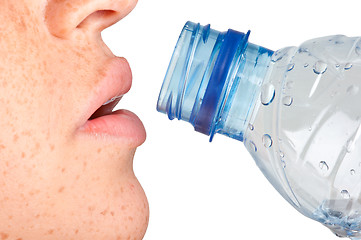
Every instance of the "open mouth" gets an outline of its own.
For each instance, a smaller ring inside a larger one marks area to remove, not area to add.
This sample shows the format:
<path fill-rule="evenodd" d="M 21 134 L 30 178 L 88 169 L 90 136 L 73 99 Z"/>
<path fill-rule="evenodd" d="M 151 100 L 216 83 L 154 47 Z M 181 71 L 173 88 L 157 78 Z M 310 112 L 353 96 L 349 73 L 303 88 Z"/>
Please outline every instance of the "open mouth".
<path fill-rule="evenodd" d="M 79 129 L 80 133 L 85 133 L 85 135 L 95 137 L 97 141 L 104 140 L 104 136 L 109 136 L 105 139 L 121 139 L 122 142 L 126 142 L 134 147 L 141 145 L 145 140 L 146 136 L 144 126 L 138 117 L 133 113 L 127 110 L 119 110 L 113 111 L 122 98 L 124 94 L 128 92 L 131 88 L 132 76 L 129 65 L 125 59 L 116 57 L 111 59 L 105 67 L 106 74 L 97 87 L 94 93 L 92 94 L 88 103 L 86 114 L 83 119 L 84 123 Z"/>
<path fill-rule="evenodd" d="M 92 114 L 88 120 L 90 120 L 107 115 L 112 114 L 114 109 L 121 99 L 122 99 L 123 95 L 121 95 L 119 96 L 113 97 L 109 100 L 106 102 Z"/>

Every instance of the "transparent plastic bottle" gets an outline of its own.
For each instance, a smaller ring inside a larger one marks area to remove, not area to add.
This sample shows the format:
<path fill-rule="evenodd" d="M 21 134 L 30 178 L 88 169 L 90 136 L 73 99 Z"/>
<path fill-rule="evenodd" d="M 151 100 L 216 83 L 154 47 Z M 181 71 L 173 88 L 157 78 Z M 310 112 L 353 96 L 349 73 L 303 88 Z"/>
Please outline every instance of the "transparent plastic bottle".
<path fill-rule="evenodd" d="M 283 197 L 300 212 L 306 216 L 320 222 L 332 230 L 338 236 L 361 240 L 361 127 L 361 42 L 359 37 L 351 38 L 340 35 L 324 37 L 306 41 L 299 47 L 287 47 L 274 52 L 268 49 L 248 42 L 249 32 L 245 34 L 230 30 L 222 32 L 211 29 L 209 25 L 203 26 L 188 21 L 182 31 L 174 52 L 158 99 L 157 110 L 167 114 L 170 119 L 175 118 L 190 122 L 197 131 L 209 135 L 211 141 L 215 133 L 220 133 L 243 142 L 265 176 Z"/>

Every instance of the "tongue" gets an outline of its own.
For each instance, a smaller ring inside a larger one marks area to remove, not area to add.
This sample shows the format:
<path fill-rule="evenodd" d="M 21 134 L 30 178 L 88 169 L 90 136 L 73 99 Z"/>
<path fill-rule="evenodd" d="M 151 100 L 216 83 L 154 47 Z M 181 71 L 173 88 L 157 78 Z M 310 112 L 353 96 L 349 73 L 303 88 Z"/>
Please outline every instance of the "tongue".
<path fill-rule="evenodd" d="M 103 116 L 111 114 L 114 108 L 121 99 L 119 98 L 113 101 L 103 105 L 95 111 L 89 119 L 90 120 Z"/>

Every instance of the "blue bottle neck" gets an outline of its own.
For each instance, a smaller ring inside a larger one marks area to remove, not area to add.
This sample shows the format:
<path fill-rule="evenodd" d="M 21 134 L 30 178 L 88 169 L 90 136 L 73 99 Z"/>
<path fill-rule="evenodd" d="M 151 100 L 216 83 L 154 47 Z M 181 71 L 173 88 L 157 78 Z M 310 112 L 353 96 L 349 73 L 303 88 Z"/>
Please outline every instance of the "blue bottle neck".
<path fill-rule="evenodd" d="M 273 51 L 248 43 L 249 32 L 245 34 L 230 30 L 226 32 L 221 32 L 211 29 L 209 25 L 203 26 L 191 22 L 187 22 L 180 36 L 172 57 L 158 100 L 157 108 L 159 112 L 167 113 L 170 119 L 177 118 L 190 122 L 196 130 L 210 136 L 211 141 L 215 133 L 220 133 L 241 141 L 257 99 L 263 80 L 266 75 Z"/>

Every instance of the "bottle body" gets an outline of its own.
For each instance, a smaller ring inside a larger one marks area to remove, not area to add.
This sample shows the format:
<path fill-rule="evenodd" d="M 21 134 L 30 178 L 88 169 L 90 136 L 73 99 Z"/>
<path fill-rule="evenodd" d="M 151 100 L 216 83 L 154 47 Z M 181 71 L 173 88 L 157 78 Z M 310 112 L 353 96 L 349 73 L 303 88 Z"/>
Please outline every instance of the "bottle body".
<path fill-rule="evenodd" d="M 359 138 L 361 134 L 361 108 L 358 104 L 361 100 L 361 43 L 359 38 L 350 38 L 338 35 L 309 40 L 298 47 L 288 47 L 275 52 L 247 42 L 249 32 L 231 56 L 231 66 L 225 68 L 225 80 L 216 86 L 219 93 L 212 101 L 204 100 L 207 92 L 212 84 L 212 75 L 222 46 L 223 40 L 212 46 L 207 61 L 201 58 L 197 60 L 206 66 L 200 67 L 192 64 L 192 57 L 183 60 L 182 74 L 176 74 L 178 59 L 172 69 L 170 65 L 158 102 L 158 110 L 168 113 L 169 117 L 188 121 L 195 126 L 199 123 L 202 132 L 212 137 L 216 133 L 221 133 L 243 142 L 265 176 L 285 199 L 304 215 L 322 223 L 339 236 L 361 239 L 361 142 Z M 202 43 L 203 31 L 197 33 L 202 41 L 187 51 L 197 57 L 197 47 Z M 208 121 L 203 129 L 204 122 L 196 119 L 205 114 Z M 201 112 L 202 104 L 210 106 L 211 111 Z M 189 29 L 194 33 L 195 25 Z M 178 87 L 169 88 L 172 83 Z"/>
<path fill-rule="evenodd" d="M 277 190 L 298 210 L 305 215 L 322 223 L 331 229 L 337 236 L 350 237 L 356 239 L 360 239 L 361 221 L 361 164 L 361 142 L 359 138 L 361 133 L 360 124 L 361 109 L 360 105 L 361 97 L 359 90 L 361 86 L 360 78 L 361 70 L 360 39 L 341 36 L 331 36 L 307 41 L 297 48 L 293 47 L 279 50 L 273 56 L 270 67 L 271 71 L 269 79 L 265 79 L 260 99 L 268 99 L 263 94 L 267 95 L 275 89 L 274 98 L 270 104 L 264 104 L 261 100 L 250 122 L 250 127 L 245 135 L 245 145 L 262 171 Z"/>

